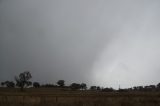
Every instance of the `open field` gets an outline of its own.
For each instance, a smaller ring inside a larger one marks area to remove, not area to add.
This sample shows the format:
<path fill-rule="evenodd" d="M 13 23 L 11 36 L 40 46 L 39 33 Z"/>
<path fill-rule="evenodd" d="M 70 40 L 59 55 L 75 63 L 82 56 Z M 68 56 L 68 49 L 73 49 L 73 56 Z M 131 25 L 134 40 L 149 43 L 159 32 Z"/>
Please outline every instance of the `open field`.
<path fill-rule="evenodd" d="M 69 91 L 55 90 L 51 88 L 28 89 L 24 92 L 23 93 L 18 91 L 18 89 L 2 89 L 1 87 L 0 92 L 0 106 L 160 106 L 160 93 L 158 92 L 122 92 L 124 93 L 112 92 L 109 93 L 105 92 L 106 93 L 102 92 L 84 91 Z"/>

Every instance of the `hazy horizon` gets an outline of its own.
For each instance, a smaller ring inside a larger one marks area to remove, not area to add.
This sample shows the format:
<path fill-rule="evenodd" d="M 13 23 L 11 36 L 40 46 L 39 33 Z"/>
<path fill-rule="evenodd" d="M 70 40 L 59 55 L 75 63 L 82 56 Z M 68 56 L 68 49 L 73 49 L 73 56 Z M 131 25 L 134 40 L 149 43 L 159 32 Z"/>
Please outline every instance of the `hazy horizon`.
<path fill-rule="evenodd" d="M 156 0 L 110 0 L 34 0 L 0 0 L 0 68 L 0 81 L 10 80 L 14 80 L 14 76 L 27 70 L 31 72 L 33 77 L 32 81 L 38 81 L 42 83 L 56 83 L 57 80 L 65 80 L 67 85 L 74 82 L 79 83 L 85 82 L 88 85 L 97 85 L 105 87 L 119 88 L 119 84 L 123 88 L 141 85 L 145 85 L 156 84 L 160 82 L 160 26 L 160 1 Z"/>

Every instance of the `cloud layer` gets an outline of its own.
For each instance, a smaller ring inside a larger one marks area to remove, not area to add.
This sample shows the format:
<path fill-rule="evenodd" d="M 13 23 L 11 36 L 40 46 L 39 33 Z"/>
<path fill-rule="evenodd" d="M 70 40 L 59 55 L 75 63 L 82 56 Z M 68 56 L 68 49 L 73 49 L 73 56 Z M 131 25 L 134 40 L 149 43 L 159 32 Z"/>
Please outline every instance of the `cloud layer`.
<path fill-rule="evenodd" d="M 120 1 L 116 0 L 112 1 L 94 0 L 83 0 L 79 1 L 71 0 L 53 0 L 55 1 L 47 0 L 48 1 L 36 0 L 32 1 L 18 0 L 9 1 L 1 0 L 0 5 L 0 48 L 2 52 L 0 52 L 0 80 L 13 79 L 13 76 L 25 70 L 30 70 L 34 76 L 32 80 L 37 80 L 43 83 L 50 82 L 55 82 L 60 79 L 65 79 L 67 83 L 76 82 L 85 82 L 90 85 L 95 84 L 103 86 L 112 86 L 116 88 L 120 85 L 123 87 L 127 87 L 140 84 L 150 84 L 158 83 L 159 79 L 159 63 L 160 59 L 159 52 L 160 54 L 159 43 L 160 39 L 159 34 L 160 21 L 159 20 L 160 16 L 159 9 L 160 11 L 159 1 L 154 0 L 152 1 L 131 1 L 126 0 Z"/>

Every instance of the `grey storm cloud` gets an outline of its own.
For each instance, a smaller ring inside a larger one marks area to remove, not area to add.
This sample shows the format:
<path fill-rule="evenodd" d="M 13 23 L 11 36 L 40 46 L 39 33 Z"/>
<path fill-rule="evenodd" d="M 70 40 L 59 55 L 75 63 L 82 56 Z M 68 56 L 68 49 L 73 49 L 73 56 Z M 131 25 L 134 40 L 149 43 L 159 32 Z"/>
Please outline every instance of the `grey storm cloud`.
<path fill-rule="evenodd" d="M 0 74 L 0 80 L 13 80 L 14 76 L 26 70 L 30 70 L 33 76 L 33 81 L 39 81 L 42 83 L 53 83 L 60 79 L 64 79 L 68 84 L 74 82 L 80 83 L 85 82 L 90 85 L 111 86 L 116 88 L 120 85 L 123 87 L 128 87 L 136 85 L 153 84 L 160 82 L 159 73 L 160 75 L 160 45 L 160 29 L 159 31 L 160 25 L 160 2 L 157 0 L 121 0 L 123 1 L 115 0 L 44 0 L 1 0 L 0 3 Z"/>

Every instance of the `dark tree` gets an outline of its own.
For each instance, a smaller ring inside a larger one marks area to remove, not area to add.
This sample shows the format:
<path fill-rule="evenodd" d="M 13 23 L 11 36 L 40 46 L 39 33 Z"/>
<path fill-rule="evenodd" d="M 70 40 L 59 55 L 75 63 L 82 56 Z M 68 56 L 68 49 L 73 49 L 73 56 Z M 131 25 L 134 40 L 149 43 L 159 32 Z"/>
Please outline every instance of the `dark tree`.
<path fill-rule="evenodd" d="M 54 87 L 55 89 L 57 86 L 58 85 L 50 84 L 43 84 L 45 85 L 41 85 L 41 87 L 52 88 Z"/>
<path fill-rule="evenodd" d="M 135 86 L 134 85 L 133 90 L 137 91 L 137 87 Z"/>
<path fill-rule="evenodd" d="M 82 90 L 86 90 L 87 89 L 87 85 L 84 83 L 83 83 L 80 85 Z"/>
<path fill-rule="evenodd" d="M 157 86 L 158 89 L 160 89 L 160 83 L 158 83 Z"/>
<path fill-rule="evenodd" d="M 97 87 L 96 86 L 92 86 L 91 85 L 90 90 L 97 90 Z"/>
<path fill-rule="evenodd" d="M 13 88 L 15 87 L 15 83 L 12 81 L 6 81 L 1 83 L 2 86 L 6 85 L 6 87 Z"/>
<path fill-rule="evenodd" d="M 65 85 L 65 81 L 64 80 L 60 80 L 56 83 L 61 87 L 64 87 Z"/>
<path fill-rule="evenodd" d="M 1 82 L 1 86 L 4 86 L 6 84 L 3 82 Z"/>
<path fill-rule="evenodd" d="M 73 90 L 77 90 L 81 89 L 81 84 L 73 83 L 70 85 L 70 88 Z"/>
<path fill-rule="evenodd" d="M 101 89 L 98 85 L 96 88 L 99 92 Z"/>
<path fill-rule="evenodd" d="M 17 76 L 15 77 L 16 85 L 17 86 L 21 88 L 21 91 L 23 91 L 25 86 L 26 87 L 27 87 L 33 84 L 31 83 L 33 82 L 29 81 L 32 77 L 30 72 L 26 71 L 27 72 L 20 73 L 18 77 Z"/>
<path fill-rule="evenodd" d="M 40 86 L 39 82 L 34 82 L 33 85 L 34 88 L 39 88 Z"/>

